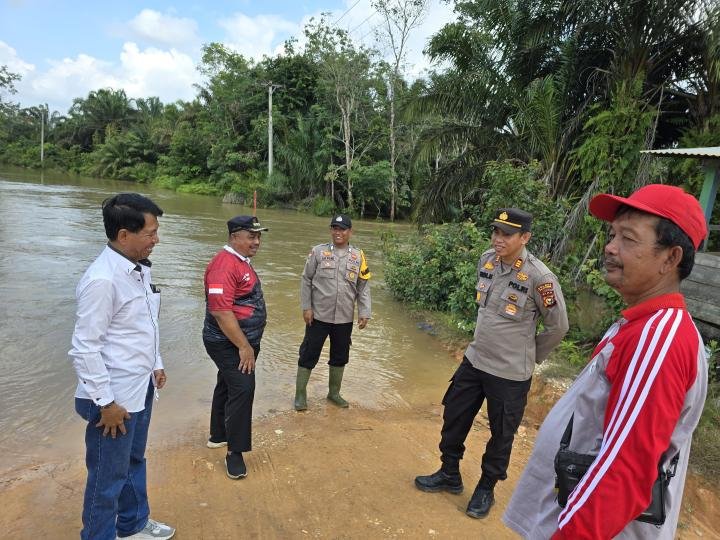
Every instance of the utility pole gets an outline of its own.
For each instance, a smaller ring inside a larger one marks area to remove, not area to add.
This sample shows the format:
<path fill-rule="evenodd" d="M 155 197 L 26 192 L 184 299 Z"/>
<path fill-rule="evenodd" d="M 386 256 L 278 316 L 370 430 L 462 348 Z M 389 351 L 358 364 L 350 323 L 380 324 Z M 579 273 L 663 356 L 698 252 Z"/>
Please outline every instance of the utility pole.
<path fill-rule="evenodd" d="M 272 97 L 274 90 L 283 87 L 282 85 L 273 84 L 271 80 L 267 83 L 268 87 L 268 178 L 272 177 L 273 167 L 273 130 L 272 107 Z"/>
<path fill-rule="evenodd" d="M 41 108 L 41 140 L 40 151 L 41 167 L 43 166 L 44 160 L 44 124 L 45 122 L 44 117 L 45 113 L 44 109 Z"/>

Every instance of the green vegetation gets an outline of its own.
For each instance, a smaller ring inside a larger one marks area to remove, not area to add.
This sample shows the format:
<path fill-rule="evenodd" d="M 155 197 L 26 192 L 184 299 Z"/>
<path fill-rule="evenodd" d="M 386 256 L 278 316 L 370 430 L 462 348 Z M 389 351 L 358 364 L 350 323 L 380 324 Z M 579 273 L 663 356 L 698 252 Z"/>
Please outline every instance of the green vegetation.
<path fill-rule="evenodd" d="M 496 207 L 521 206 L 536 216 L 532 249 L 560 275 L 573 322 L 570 336 L 554 355 L 565 374 L 577 368 L 621 305 L 621 299 L 604 282 L 597 268 L 606 234 L 600 222 L 587 216 L 588 199 L 600 190 L 625 194 L 650 181 L 680 185 L 698 197 L 702 182 L 697 160 L 654 161 L 639 154 L 642 149 L 720 145 L 720 4 L 712 0 L 638 0 L 606 3 L 595 0 L 454 0 L 456 19 L 430 38 L 426 52 L 444 69 L 412 81 L 403 74 L 406 39 L 427 7 L 424 0 L 372 0 L 383 21 L 381 41 L 388 42 L 388 62 L 376 51 L 354 44 L 346 31 L 330 26 L 325 19 L 313 20 L 304 28 L 305 46 L 288 40 L 282 54 L 255 62 L 214 42 L 205 46 L 198 70 L 205 76 L 194 100 L 163 104 L 155 97 L 130 99 L 121 89 L 101 88 L 77 98 L 65 114 L 39 107 L 22 108 L 12 99 L 19 76 L 0 65 L 0 163 L 38 168 L 41 121 L 45 130 L 45 167 L 151 184 L 183 192 L 250 199 L 256 191 L 260 205 L 294 206 L 325 216 L 339 209 L 368 218 L 412 218 L 422 226 L 417 237 L 405 243 L 386 236 L 388 286 L 399 299 L 444 314 L 458 330 L 470 332 L 475 318 L 473 291 L 477 258 L 487 245 L 487 234 L 472 223 L 485 224 Z M 696 438 L 717 469 L 718 391 L 718 376 L 715 370 L 706 413 Z M 273 84 L 274 168 L 268 175 L 268 86 Z M 587 294 L 593 294 L 592 309 L 583 308 Z M 710 249 L 718 248 L 718 235 L 710 236 Z M 720 204 L 711 221 L 720 222 Z"/>
<path fill-rule="evenodd" d="M 715 481 L 715 486 L 720 478 L 720 438 L 718 434 L 720 430 L 720 344 L 714 340 L 706 345 L 709 355 L 709 369 L 708 392 L 703 413 L 698 426 L 693 436 L 693 446 L 690 458 L 692 466 L 701 474 Z"/>

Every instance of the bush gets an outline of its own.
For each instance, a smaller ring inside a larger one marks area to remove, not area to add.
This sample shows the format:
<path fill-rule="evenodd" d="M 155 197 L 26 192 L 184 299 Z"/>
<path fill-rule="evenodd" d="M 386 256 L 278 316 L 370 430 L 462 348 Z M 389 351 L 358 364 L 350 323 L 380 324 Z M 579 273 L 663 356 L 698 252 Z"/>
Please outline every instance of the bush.
<path fill-rule="evenodd" d="M 470 222 L 426 226 L 406 244 L 401 244 L 392 237 L 385 237 L 385 281 L 392 294 L 397 298 L 421 308 L 448 312 L 456 325 L 465 332 L 472 332 L 476 318 L 475 290 L 477 261 L 489 244 L 488 238 Z"/>
<path fill-rule="evenodd" d="M 327 197 L 321 196 L 317 196 L 312 200 L 312 204 L 311 209 L 313 214 L 321 217 L 330 216 L 334 213 L 336 209 L 335 205 L 331 199 Z"/>
<path fill-rule="evenodd" d="M 708 385 L 707 396 L 701 419 L 693 435 L 692 451 L 690 457 L 690 461 L 694 469 L 708 478 L 716 480 L 720 479 L 720 439 L 717 434 L 720 429 L 720 344 L 712 339 L 707 345 L 708 355 Z"/>
<path fill-rule="evenodd" d="M 536 256 L 545 260 L 559 240 L 566 232 L 564 228 L 569 207 L 564 199 L 553 200 L 549 193 L 547 183 L 542 179 L 539 163 L 534 161 L 528 164 L 516 161 L 486 162 L 482 182 L 485 187 L 482 199 L 482 204 L 466 206 L 463 212 L 465 216 L 489 232 L 491 222 L 498 208 L 515 207 L 528 211 L 533 215 L 532 238 L 529 247 Z"/>
<path fill-rule="evenodd" d="M 184 184 L 177 187 L 177 192 L 182 193 L 186 193 L 204 195 L 218 195 L 219 193 L 217 186 L 208 182 L 196 182 L 194 183 Z"/>

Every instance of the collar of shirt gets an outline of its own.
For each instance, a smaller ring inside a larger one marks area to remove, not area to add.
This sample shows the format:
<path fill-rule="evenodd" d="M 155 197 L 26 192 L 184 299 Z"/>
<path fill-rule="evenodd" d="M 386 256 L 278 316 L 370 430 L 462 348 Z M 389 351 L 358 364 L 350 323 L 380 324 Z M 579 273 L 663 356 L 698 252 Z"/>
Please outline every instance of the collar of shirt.
<path fill-rule="evenodd" d="M 622 317 L 629 321 L 640 318 L 657 311 L 661 309 L 670 308 L 675 308 L 686 309 L 686 305 L 684 300 L 684 296 L 680 293 L 670 293 L 651 298 L 637 305 L 622 311 Z"/>
<path fill-rule="evenodd" d="M 136 271 L 142 274 L 142 265 L 150 268 L 151 264 L 148 259 L 144 259 L 136 263 L 127 257 L 109 242 L 108 241 L 107 246 L 111 251 L 110 255 L 117 260 L 122 263 L 126 270 L 127 275 L 131 273 L 129 272 Z"/>
<path fill-rule="evenodd" d="M 225 244 L 224 248 L 226 251 L 236 256 L 246 263 L 250 264 L 250 258 L 243 255 L 239 253 L 231 247 Z"/>
<path fill-rule="evenodd" d="M 500 270 L 500 274 L 504 275 L 512 271 L 517 271 L 521 269 L 524 265 L 528 257 L 528 253 L 527 248 L 523 246 L 522 250 L 514 262 L 509 264 L 502 261 L 498 255 L 495 255 L 496 262 L 500 263 L 499 264 Z M 520 268 L 515 268 L 515 264 L 519 258 L 522 262 Z"/>

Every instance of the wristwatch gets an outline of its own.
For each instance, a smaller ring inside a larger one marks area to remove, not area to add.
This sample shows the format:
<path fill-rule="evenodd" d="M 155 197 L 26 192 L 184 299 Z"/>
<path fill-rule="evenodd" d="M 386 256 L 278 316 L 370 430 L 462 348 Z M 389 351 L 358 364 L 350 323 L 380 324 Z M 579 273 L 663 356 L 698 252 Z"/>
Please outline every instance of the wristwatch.
<path fill-rule="evenodd" d="M 102 410 L 110 408 L 111 406 L 115 404 L 114 400 L 104 405 L 100 406 L 101 411 Z"/>

